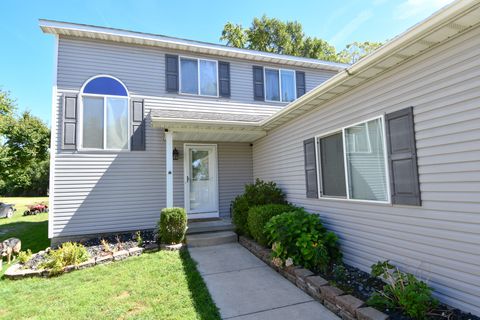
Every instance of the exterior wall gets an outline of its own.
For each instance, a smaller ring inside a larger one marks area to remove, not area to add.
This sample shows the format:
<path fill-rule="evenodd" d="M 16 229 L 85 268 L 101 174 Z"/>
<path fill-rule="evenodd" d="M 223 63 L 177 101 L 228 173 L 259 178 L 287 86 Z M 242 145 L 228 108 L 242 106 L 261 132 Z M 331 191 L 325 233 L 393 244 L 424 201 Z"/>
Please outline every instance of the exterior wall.
<path fill-rule="evenodd" d="M 249 143 L 239 143 L 217 142 L 218 164 L 218 177 L 219 199 L 219 209 L 221 217 L 230 217 L 230 202 L 238 195 L 243 193 L 245 184 L 253 183 L 253 173 L 252 148 Z M 183 150 L 185 142 L 175 141 L 174 146 L 179 152 L 179 160 L 174 161 L 174 206 L 184 207 L 184 157 Z"/>
<path fill-rule="evenodd" d="M 345 262 L 370 272 L 370 265 L 379 260 L 390 259 L 405 270 L 427 279 L 437 295 L 445 302 L 480 316 L 480 89 L 480 29 L 476 28 L 463 35 L 428 52 L 360 87 L 316 109 L 269 132 L 267 136 L 255 142 L 253 149 L 254 177 L 277 182 L 287 194 L 288 200 L 320 215 L 326 226 L 337 233 L 340 238 Z M 419 207 L 362 203 L 343 200 L 306 199 L 304 171 L 303 140 L 367 119 L 414 105 L 414 115 L 420 180 L 423 204 Z"/>
<path fill-rule="evenodd" d="M 229 111 L 228 103 L 243 103 L 259 105 L 273 105 L 273 112 L 287 103 L 266 103 L 253 100 L 253 84 L 252 65 L 258 65 L 258 63 L 242 60 L 225 59 L 215 56 L 193 55 L 189 52 L 184 54 L 187 56 L 204 57 L 217 60 L 230 62 L 231 88 L 231 98 L 221 98 L 199 97 L 167 93 L 165 87 L 165 54 L 170 53 L 182 55 L 182 52 L 168 51 L 162 49 L 143 46 L 138 46 L 91 40 L 74 39 L 61 37 L 59 41 L 58 64 L 58 89 L 78 90 L 87 79 L 98 74 L 107 74 L 117 77 L 125 83 L 131 94 L 136 95 L 162 97 L 176 106 L 181 102 L 186 104 L 190 107 L 201 108 L 207 101 L 209 109 L 213 108 L 225 111 Z M 305 71 L 307 91 L 311 90 L 335 74 L 335 72 L 323 70 L 315 70 L 298 68 L 297 70 Z M 269 65 L 273 67 L 281 67 L 281 65 Z"/>

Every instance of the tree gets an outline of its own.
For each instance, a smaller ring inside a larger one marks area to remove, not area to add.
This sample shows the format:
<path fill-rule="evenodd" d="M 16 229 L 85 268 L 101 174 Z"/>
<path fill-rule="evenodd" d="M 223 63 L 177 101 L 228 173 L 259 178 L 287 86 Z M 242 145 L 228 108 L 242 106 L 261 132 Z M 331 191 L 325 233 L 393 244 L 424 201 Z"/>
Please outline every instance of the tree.
<path fill-rule="evenodd" d="M 347 45 L 345 49 L 338 53 L 338 57 L 341 62 L 353 64 L 377 49 L 384 44 L 380 42 L 372 42 L 366 41 L 364 42 L 354 42 Z"/>
<path fill-rule="evenodd" d="M 303 31 L 302 25 L 296 21 L 290 21 L 284 22 L 274 18 L 270 18 L 265 15 L 260 18 L 254 18 L 252 25 L 248 28 L 243 28 L 241 24 L 225 23 L 220 40 L 225 41 L 230 46 L 240 48 L 244 48 L 261 51 L 282 54 L 320 59 L 330 61 L 338 61 L 335 48 L 326 41 L 315 37 L 306 37 Z"/>
<path fill-rule="evenodd" d="M 0 101 L 0 105 L 2 112 L 0 115 L 0 195 L 44 195 L 47 193 L 49 173 L 49 156 L 50 130 L 42 120 L 27 111 L 19 115 L 14 114 L 15 107 L 14 103 L 7 93 L 0 91 L 0 96 L 4 99 Z"/>

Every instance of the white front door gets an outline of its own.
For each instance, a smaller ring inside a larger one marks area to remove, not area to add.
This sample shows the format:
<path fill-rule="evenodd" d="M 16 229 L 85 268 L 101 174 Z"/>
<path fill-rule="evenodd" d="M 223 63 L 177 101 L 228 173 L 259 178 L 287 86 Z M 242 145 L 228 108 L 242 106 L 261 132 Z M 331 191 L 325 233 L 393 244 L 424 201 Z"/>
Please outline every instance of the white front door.
<path fill-rule="evenodd" d="M 217 146 L 206 144 L 185 144 L 184 150 L 185 186 L 185 205 L 189 218 L 210 218 L 219 216 L 218 205 L 218 188 L 217 165 Z"/>

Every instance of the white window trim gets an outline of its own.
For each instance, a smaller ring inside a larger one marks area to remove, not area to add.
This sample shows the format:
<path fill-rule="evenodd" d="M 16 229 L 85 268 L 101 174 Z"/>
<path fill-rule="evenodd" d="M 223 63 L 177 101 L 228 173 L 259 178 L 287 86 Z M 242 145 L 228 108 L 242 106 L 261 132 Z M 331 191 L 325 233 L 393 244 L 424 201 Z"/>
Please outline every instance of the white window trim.
<path fill-rule="evenodd" d="M 356 123 L 323 133 L 315 136 L 315 152 L 317 167 L 317 173 L 318 195 L 319 199 L 343 201 L 354 202 L 383 204 L 392 206 L 391 200 L 390 181 L 387 148 L 385 122 L 384 115 L 383 115 L 357 122 Z M 348 177 L 348 172 L 346 154 L 345 129 L 362 123 L 366 123 L 377 119 L 381 119 L 383 131 L 383 145 L 385 169 L 387 201 L 375 200 L 351 199 L 350 196 Z M 341 133 L 342 133 L 345 177 L 346 197 L 330 196 L 322 194 L 321 189 L 321 165 L 320 152 L 317 148 L 320 139 L 331 135 Z"/>
<path fill-rule="evenodd" d="M 77 151 L 98 152 L 106 153 L 111 152 L 131 152 L 131 130 L 130 125 L 131 121 L 130 102 L 131 97 L 126 87 L 122 81 L 112 76 L 103 74 L 101 75 L 97 75 L 87 80 L 82 86 L 80 91 L 78 105 L 79 105 L 78 112 L 77 140 L 78 144 Z M 122 99 L 122 98 L 127 100 L 127 129 L 128 149 L 106 149 L 106 124 L 107 120 L 106 115 L 106 98 L 113 98 Z M 83 97 L 90 97 L 103 98 L 104 125 L 103 130 L 103 148 L 83 148 Z M 98 94 L 84 93 L 84 89 L 87 84 L 94 79 L 98 78 L 103 77 L 111 78 L 119 82 L 125 89 L 127 93 L 127 96 L 109 95 Z"/>
<path fill-rule="evenodd" d="M 263 69 L 264 85 L 264 94 L 265 100 L 266 102 L 283 103 L 289 103 L 295 101 L 297 98 L 297 94 L 296 90 L 297 85 L 296 80 L 296 71 L 291 69 L 278 68 L 268 67 L 264 67 Z M 267 95 L 266 76 L 266 72 L 267 68 L 269 70 L 274 70 L 278 71 L 279 96 L 280 100 L 271 100 L 267 99 Z M 294 78 L 294 99 L 291 101 L 283 101 L 282 96 L 282 86 L 281 75 L 281 71 L 284 71 L 293 72 Z"/>
<path fill-rule="evenodd" d="M 219 92 L 219 79 L 218 60 L 200 58 L 188 56 L 179 56 L 178 62 L 179 78 L 179 88 L 178 92 L 180 95 L 193 96 L 209 97 L 214 98 L 218 98 L 220 97 Z M 206 61 L 215 62 L 216 66 L 216 72 L 217 94 L 215 95 L 209 95 L 201 94 L 201 89 L 200 87 L 201 83 L 200 74 L 201 76 L 200 69 L 200 61 Z M 182 80 L 181 61 L 182 57 L 183 59 L 196 60 L 197 62 L 197 93 L 188 93 L 182 92 Z"/>

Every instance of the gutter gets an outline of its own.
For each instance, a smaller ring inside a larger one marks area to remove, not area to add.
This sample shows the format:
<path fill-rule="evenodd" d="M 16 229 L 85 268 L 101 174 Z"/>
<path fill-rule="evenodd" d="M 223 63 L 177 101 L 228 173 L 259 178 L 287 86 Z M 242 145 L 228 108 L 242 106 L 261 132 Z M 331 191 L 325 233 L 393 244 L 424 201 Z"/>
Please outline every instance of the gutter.
<path fill-rule="evenodd" d="M 261 122 L 262 127 L 268 126 L 278 120 L 301 107 L 305 104 L 326 93 L 331 89 L 340 85 L 350 78 L 360 74 L 384 59 L 388 58 L 416 41 L 421 37 L 425 36 L 448 23 L 459 15 L 480 4 L 478 0 L 457 0 L 432 14 L 431 16 L 411 27 L 356 63 L 346 68 L 314 89 L 288 105 L 283 109 Z"/>

